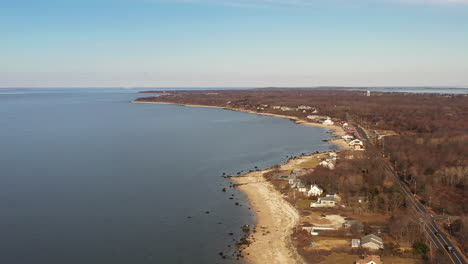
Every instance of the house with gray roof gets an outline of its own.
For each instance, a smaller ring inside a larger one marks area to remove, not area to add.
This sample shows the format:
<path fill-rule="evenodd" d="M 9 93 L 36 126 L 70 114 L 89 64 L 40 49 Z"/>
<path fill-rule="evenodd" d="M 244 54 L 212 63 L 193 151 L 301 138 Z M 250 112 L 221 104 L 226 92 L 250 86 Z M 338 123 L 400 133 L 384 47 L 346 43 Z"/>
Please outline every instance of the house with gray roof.
<path fill-rule="evenodd" d="M 371 234 L 361 238 L 361 247 L 362 247 L 374 250 L 383 249 L 384 247 L 383 241 L 380 237 L 373 234 Z"/>

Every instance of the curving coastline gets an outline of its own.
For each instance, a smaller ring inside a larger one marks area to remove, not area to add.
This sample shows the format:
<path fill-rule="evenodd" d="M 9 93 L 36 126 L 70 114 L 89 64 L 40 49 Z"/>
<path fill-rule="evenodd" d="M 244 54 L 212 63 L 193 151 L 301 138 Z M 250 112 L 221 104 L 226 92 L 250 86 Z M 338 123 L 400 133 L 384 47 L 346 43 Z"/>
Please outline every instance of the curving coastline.
<path fill-rule="evenodd" d="M 305 121 L 297 117 L 293 116 L 284 115 L 268 113 L 257 112 L 243 109 L 226 107 L 216 106 L 203 105 L 191 104 L 184 104 L 168 102 L 158 102 L 154 101 L 150 102 L 146 101 L 141 101 L 133 100 L 132 103 L 136 103 L 159 104 L 164 104 L 184 106 L 194 107 L 213 108 L 242 112 L 259 115 L 272 116 L 281 118 L 285 118 L 293 121 L 297 124 L 325 128 L 331 130 L 333 135 L 338 136 L 344 133 L 343 129 L 339 126 L 334 126 L 320 124 L 320 123 Z M 330 140 L 328 142 L 338 145 L 344 149 L 348 148 L 348 144 L 343 140 L 339 138 Z"/>
<path fill-rule="evenodd" d="M 283 195 L 269 182 L 265 179 L 264 174 L 271 171 L 271 168 L 259 171 L 255 171 L 239 176 L 231 178 L 237 185 L 247 196 L 250 206 L 255 213 L 257 222 L 254 231 L 250 233 L 248 239 L 251 243 L 247 246 L 242 246 L 242 250 L 248 263 L 256 264 L 265 263 L 305 263 L 291 242 L 291 235 L 294 228 L 299 222 L 300 217 L 296 208 L 284 199 Z M 166 102 L 153 102 L 131 101 L 135 103 L 170 104 L 184 106 L 214 108 L 244 112 L 254 114 L 272 116 L 290 119 L 298 124 L 326 128 L 332 130 L 334 135 L 339 135 L 343 133 L 342 127 L 337 126 L 327 126 L 317 123 L 305 121 L 293 116 L 265 113 L 260 113 L 248 110 L 215 106 L 198 105 L 190 104 L 181 104 Z M 281 170 L 291 169 L 303 162 L 316 158 L 317 154 L 312 154 L 289 160 L 286 164 L 280 166 Z M 348 145 L 341 138 L 328 141 L 331 143 L 338 145 L 343 149 L 347 149 Z"/>

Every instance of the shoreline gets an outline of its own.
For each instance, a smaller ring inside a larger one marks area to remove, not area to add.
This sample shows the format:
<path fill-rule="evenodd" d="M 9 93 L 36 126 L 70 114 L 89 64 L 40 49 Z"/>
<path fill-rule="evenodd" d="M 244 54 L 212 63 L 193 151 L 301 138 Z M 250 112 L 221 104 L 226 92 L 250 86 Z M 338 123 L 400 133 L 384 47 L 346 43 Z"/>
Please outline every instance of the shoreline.
<path fill-rule="evenodd" d="M 277 264 L 288 263 L 306 263 L 300 255 L 292 243 L 291 236 L 293 229 L 300 223 L 300 215 L 297 209 L 285 199 L 281 193 L 268 181 L 265 179 L 264 174 L 273 170 L 273 167 L 268 169 L 250 172 L 239 176 L 233 176 L 229 178 L 238 185 L 237 187 L 246 194 L 250 205 L 256 216 L 255 232 L 251 232 L 247 238 L 251 243 L 247 246 L 242 246 L 242 251 L 248 263 L 254 264 L 273 263 Z M 279 170 L 286 170 L 295 168 L 299 164 L 316 158 L 326 152 L 321 152 L 302 156 L 288 160 L 288 162 L 280 166 Z"/>
<path fill-rule="evenodd" d="M 243 252 L 247 263 L 255 264 L 272 263 L 306 263 L 298 253 L 291 240 L 291 235 L 295 227 L 299 224 L 300 216 L 298 210 L 284 198 L 282 194 L 269 182 L 265 179 L 264 174 L 271 171 L 273 168 L 250 172 L 239 176 L 230 177 L 230 180 L 239 185 L 237 187 L 246 194 L 249 204 L 256 216 L 256 221 L 254 231 L 249 234 L 247 238 L 251 243 L 246 246 L 241 246 Z M 175 103 L 165 102 L 151 102 L 131 101 L 135 103 L 170 104 L 174 105 L 194 107 L 215 108 L 276 117 L 289 119 L 297 124 L 325 128 L 332 130 L 331 134 L 338 136 L 344 133 L 343 129 L 339 126 L 328 126 L 313 122 L 305 121 L 297 117 L 277 114 L 263 113 L 248 110 L 225 107 Z M 285 164 L 279 165 L 281 170 L 291 169 L 301 163 L 315 158 L 324 152 L 307 155 L 288 160 Z M 349 149 L 348 145 L 343 139 L 339 138 L 328 140 L 329 143 L 337 145 L 341 147 L 340 151 Z"/>
<path fill-rule="evenodd" d="M 324 128 L 334 131 L 330 134 L 340 137 L 339 136 L 345 132 L 340 126 L 332 125 L 332 126 L 314 122 L 309 121 L 305 121 L 297 117 L 285 115 L 268 113 L 257 112 L 243 109 L 226 107 L 216 106 L 212 106 L 192 104 L 186 104 L 167 102 L 153 102 L 139 101 L 133 100 L 132 103 L 160 104 L 173 105 L 193 107 L 212 108 L 222 109 L 260 115 L 277 117 L 281 118 L 285 118 L 295 122 L 296 124 L 317 127 Z M 349 148 L 348 144 L 344 140 L 340 138 L 336 138 L 334 139 L 328 140 L 328 142 L 339 146 L 343 149 Z"/>

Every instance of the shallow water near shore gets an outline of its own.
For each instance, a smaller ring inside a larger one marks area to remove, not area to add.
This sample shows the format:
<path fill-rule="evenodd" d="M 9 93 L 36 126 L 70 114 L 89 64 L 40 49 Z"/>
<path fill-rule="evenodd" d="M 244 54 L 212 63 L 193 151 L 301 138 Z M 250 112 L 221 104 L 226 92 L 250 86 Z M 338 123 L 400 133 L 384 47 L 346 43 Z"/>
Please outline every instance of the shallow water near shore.
<path fill-rule="evenodd" d="M 254 214 L 250 211 L 244 195 L 236 189 L 229 188 L 229 181 L 221 177 L 223 173 L 234 174 L 241 170 L 247 171 L 256 167 L 261 169 L 286 161 L 288 156 L 329 150 L 331 144 L 321 141 L 330 137 L 325 129 L 298 125 L 286 119 L 216 109 L 150 104 L 133 104 L 129 102 L 140 96 L 134 90 L 108 89 L 53 91 L 45 89 L 31 92 L 0 94 L 0 196 L 1 219 L 0 224 L 0 263 L 229 263 L 238 261 L 222 260 L 218 253 L 228 254 L 242 234 L 241 225 L 254 223 Z"/>

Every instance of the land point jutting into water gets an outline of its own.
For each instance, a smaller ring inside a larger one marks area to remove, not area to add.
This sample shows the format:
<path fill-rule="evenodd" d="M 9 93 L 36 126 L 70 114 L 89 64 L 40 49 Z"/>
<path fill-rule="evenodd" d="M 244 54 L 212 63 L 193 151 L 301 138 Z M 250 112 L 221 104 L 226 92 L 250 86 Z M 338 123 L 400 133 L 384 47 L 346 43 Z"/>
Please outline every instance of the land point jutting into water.
<path fill-rule="evenodd" d="M 467 167 L 467 128 L 468 96 L 448 94 L 418 94 L 302 89 L 252 89 L 246 90 L 173 91 L 148 91 L 144 94 L 156 93 L 156 96 L 137 98 L 136 103 L 172 104 L 196 107 L 211 107 L 291 119 L 298 124 L 328 128 L 336 138 L 330 142 L 339 146 L 337 150 L 289 158 L 288 162 L 268 169 L 251 171 L 245 174 L 229 176 L 235 186 L 246 193 L 257 220 L 254 227 L 244 227 L 246 235 L 238 244 L 237 259 L 244 258 L 251 263 L 466 263 L 468 220 L 466 214 L 468 199 L 465 190 Z"/>

